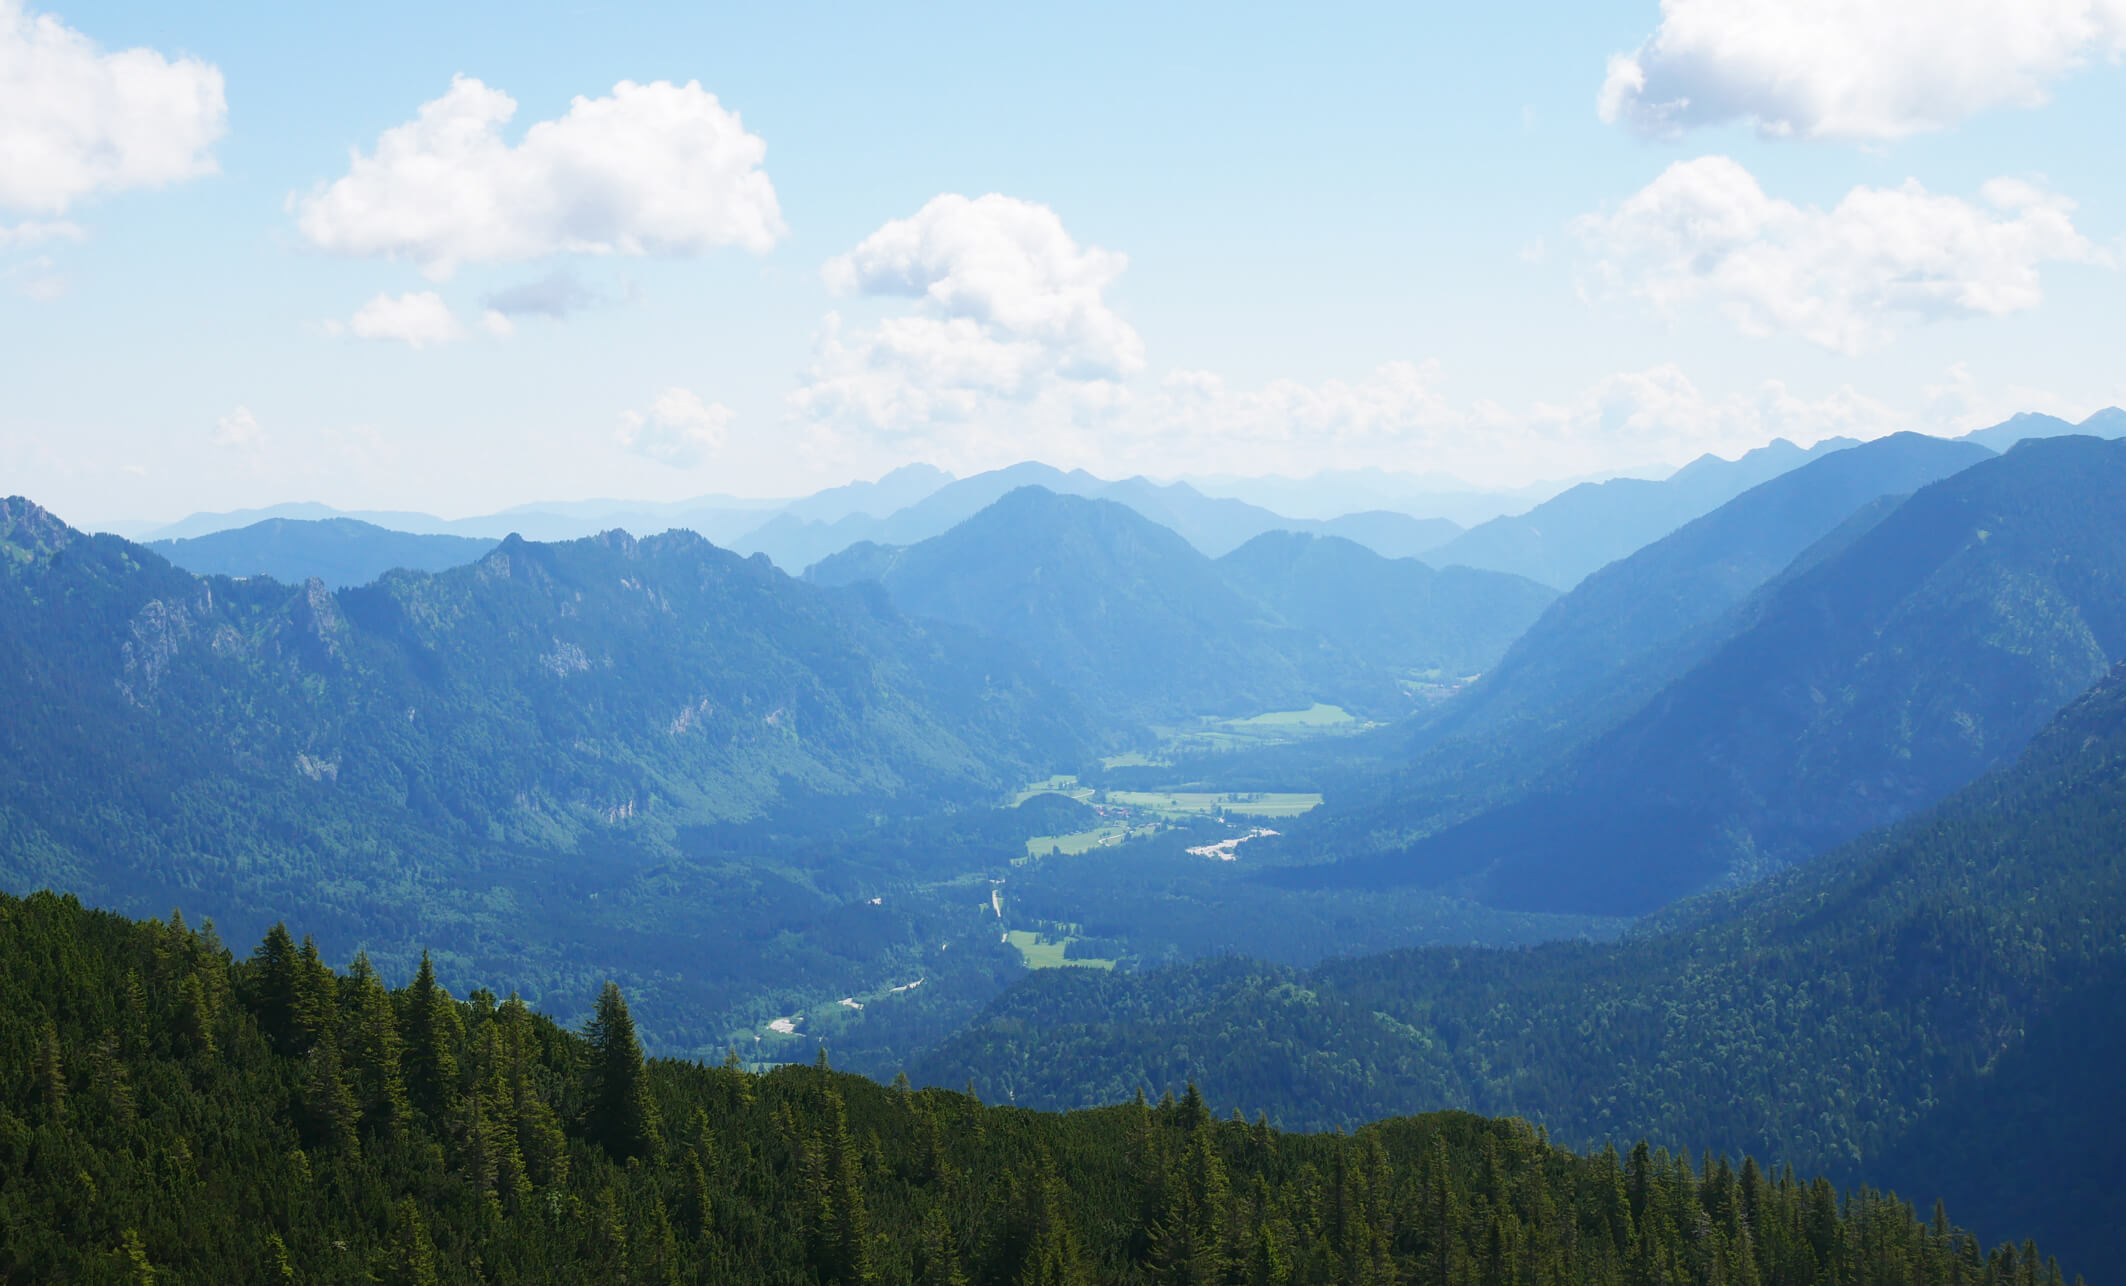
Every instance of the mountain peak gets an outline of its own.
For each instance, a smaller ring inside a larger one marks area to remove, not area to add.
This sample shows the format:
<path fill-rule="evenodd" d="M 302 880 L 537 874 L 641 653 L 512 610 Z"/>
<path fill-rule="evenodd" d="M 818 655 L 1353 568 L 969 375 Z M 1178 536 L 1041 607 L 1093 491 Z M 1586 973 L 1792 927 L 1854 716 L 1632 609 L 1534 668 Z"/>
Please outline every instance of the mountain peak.
<path fill-rule="evenodd" d="M 52 552 L 65 547 L 80 538 L 79 534 L 49 511 L 20 495 L 0 499 L 0 542 L 25 555 L 35 556 Z"/>

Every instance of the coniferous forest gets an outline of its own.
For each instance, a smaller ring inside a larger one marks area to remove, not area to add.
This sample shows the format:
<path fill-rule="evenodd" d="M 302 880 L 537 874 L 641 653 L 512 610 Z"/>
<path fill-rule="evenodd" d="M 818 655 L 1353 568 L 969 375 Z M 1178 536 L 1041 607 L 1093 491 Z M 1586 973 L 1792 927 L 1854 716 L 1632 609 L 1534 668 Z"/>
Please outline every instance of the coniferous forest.
<path fill-rule="evenodd" d="M 966 1093 L 883 1085 L 821 1066 L 768 1072 L 644 1059 L 624 997 L 610 986 L 580 1034 L 491 993 L 452 998 L 425 965 L 408 986 L 390 991 L 364 961 L 337 973 L 281 926 L 241 960 L 204 924 L 123 918 L 40 893 L 0 903 L 0 1275 L 11 1281 L 175 1281 L 991 1283 L 1706 1283 L 1711 1284 L 2062 1283 L 2062 1269 L 2033 1244 L 1984 1247 L 1935 1210 L 1735 1158 L 1631 1148 L 1576 1156 L 1524 1121 L 1445 1113 L 1383 1121 L 1348 1134 L 1296 1135 L 1212 1115 L 1198 1093 L 1058 1115 L 983 1103 Z"/>

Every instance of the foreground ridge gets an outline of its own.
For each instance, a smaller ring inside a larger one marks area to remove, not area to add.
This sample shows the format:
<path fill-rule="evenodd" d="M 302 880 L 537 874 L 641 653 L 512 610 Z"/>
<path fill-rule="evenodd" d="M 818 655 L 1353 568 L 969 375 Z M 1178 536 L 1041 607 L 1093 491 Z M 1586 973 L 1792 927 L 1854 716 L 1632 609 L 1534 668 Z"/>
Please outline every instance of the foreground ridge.
<path fill-rule="evenodd" d="M 1575 1156 L 1523 1121 L 1447 1113 L 1379 1122 L 1347 1135 L 1298 1135 L 1212 1117 L 1200 1096 L 1059 1114 L 983 1105 L 971 1095 L 880 1084 L 820 1067 L 769 1071 L 643 1060 L 624 998 L 610 985 L 583 1035 L 483 991 L 454 1001 L 427 967 L 395 993 L 362 960 L 340 975 L 278 926 L 245 962 L 181 919 L 131 921 L 43 892 L 0 905 L 0 1276 L 12 1280 L 378 1280 L 403 1283 L 554 1280 L 992 1283 L 1190 1282 L 1673 1283 L 2060 1283 L 2060 1269 L 2030 1244 L 1985 1252 L 1938 1208 L 1924 1223 L 1897 1197 L 1732 1164 L 1648 1150 Z"/>

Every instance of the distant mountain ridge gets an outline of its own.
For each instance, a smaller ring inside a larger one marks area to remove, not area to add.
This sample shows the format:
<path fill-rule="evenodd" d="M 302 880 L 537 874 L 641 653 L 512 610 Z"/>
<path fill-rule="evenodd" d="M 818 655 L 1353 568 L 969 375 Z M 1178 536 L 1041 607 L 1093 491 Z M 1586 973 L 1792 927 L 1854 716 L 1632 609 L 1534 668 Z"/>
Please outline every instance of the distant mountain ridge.
<path fill-rule="evenodd" d="M 1428 554 L 1434 562 L 1512 572 L 1565 591 L 1595 570 L 1648 544 L 1745 491 L 1821 455 L 1857 445 L 1852 439 L 1830 438 L 1804 449 L 1782 438 L 1731 461 L 1705 455 L 1660 482 L 1627 478 L 1578 485 L 1520 515 L 1498 518 L 1471 529 Z"/>
<path fill-rule="evenodd" d="M 1598 514 L 1575 513 L 1623 503 L 1614 531 L 1596 531 L 1596 553 L 1558 555 L 1574 566 L 1595 555 L 1606 562 L 1726 498 L 1719 490 L 1807 459 L 1782 441 L 1733 461 L 1704 456 L 1657 483 L 1625 474 L 1611 482 L 1659 487 L 1586 493 L 1587 483 L 1558 498 L 1561 487 L 1544 484 L 1501 493 L 1412 490 L 1427 485 L 1461 487 L 1450 480 L 1364 470 L 1318 475 L 1316 479 L 1222 479 L 1209 482 L 1228 494 L 1211 495 L 1185 481 L 1160 483 L 1139 476 L 1113 481 L 1030 461 L 960 479 L 926 464 L 906 464 L 874 482 L 855 482 L 791 501 L 708 495 L 669 504 L 602 500 L 527 503 L 493 514 L 454 519 L 414 512 L 340 511 L 312 502 L 219 514 L 201 513 L 172 524 L 117 524 L 118 533 L 150 540 L 189 539 L 277 518 L 316 520 L 344 517 L 411 534 L 499 539 L 511 533 L 546 541 L 572 539 L 619 527 L 643 535 L 684 528 L 741 553 L 763 552 L 791 574 L 861 541 L 902 546 L 939 534 L 1021 485 L 1041 485 L 1054 492 L 1118 499 L 1217 558 L 1267 530 L 1345 536 L 1387 557 L 1426 557 L 1437 566 L 1454 563 L 1513 571 L 1559 585 L 1577 577 L 1540 551 L 1544 541 L 1528 530 L 1540 523 L 1604 523 Z M 1466 533 L 1449 513 L 1490 519 L 1486 533 L 1448 553 L 1436 552 Z M 1285 514 L 1229 493 L 1288 498 L 1303 508 L 1330 509 L 1326 514 Z M 1564 507 L 1497 519 L 1530 499 L 1564 499 Z M 1668 517 L 1649 523 L 1639 515 L 1650 496 Z M 1584 531 L 1550 540 L 1561 547 L 1587 538 Z"/>
<path fill-rule="evenodd" d="M 806 520 L 791 512 L 780 514 L 734 543 L 741 552 L 764 552 L 792 574 L 860 543 L 905 547 L 941 534 L 1020 487 L 1037 486 L 1056 494 L 1113 500 L 1176 532 L 1206 556 L 1219 557 L 1256 536 L 1275 529 L 1347 536 L 1391 557 L 1416 556 L 1451 539 L 1462 530 L 1450 522 L 1382 511 L 1345 515 L 1329 521 L 1296 520 L 1238 500 L 1208 497 L 1185 483 L 1156 483 L 1139 476 L 1111 482 L 1081 470 L 1064 471 L 1030 461 L 948 483 L 915 503 L 887 515 L 849 514 L 833 520 Z"/>
<path fill-rule="evenodd" d="M 263 574 L 290 585 L 318 578 L 334 589 L 366 585 L 390 570 L 440 571 L 476 561 L 496 546 L 495 540 L 447 535 L 421 535 L 391 530 L 350 518 L 301 519 L 273 518 L 245 527 L 185 539 L 150 541 L 146 545 L 186 570 L 199 575 L 224 575 L 237 578 Z"/>
<path fill-rule="evenodd" d="M 1023 649 L 1049 678 L 1118 720 L 1141 722 L 1208 714 L 1248 715 L 1327 702 L 1386 718 L 1409 708 L 1398 681 L 1407 670 L 1486 665 L 1549 600 L 1550 592 L 1521 579 L 1459 568 L 1442 573 L 1414 560 L 1388 560 L 1343 539 L 1269 532 L 1215 561 L 1129 505 L 1029 487 L 1017 489 L 941 535 L 902 548 L 863 543 L 812 567 L 806 577 L 826 586 L 877 580 L 905 613 L 975 627 Z"/>
<path fill-rule="evenodd" d="M 1998 424 L 1963 435 L 1961 441 L 1974 442 L 2001 453 L 2022 440 L 2077 434 L 2106 438 L 2126 437 L 2126 409 L 2110 407 L 2091 414 L 2078 424 L 2048 414 L 2029 412 L 2019 413 Z"/>

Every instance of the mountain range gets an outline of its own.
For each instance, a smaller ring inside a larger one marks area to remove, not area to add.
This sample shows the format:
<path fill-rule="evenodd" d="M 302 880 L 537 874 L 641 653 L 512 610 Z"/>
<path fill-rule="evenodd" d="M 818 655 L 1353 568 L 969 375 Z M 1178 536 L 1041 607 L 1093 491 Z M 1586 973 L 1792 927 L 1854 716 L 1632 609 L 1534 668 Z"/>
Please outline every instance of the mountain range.
<path fill-rule="evenodd" d="M 1992 456 L 1978 445 L 1903 434 L 1828 454 L 1760 486 L 1591 576 L 1553 604 L 1478 682 L 1438 710 L 1394 751 L 1395 768 L 1379 796 L 1349 799 L 1321 824 L 1331 847 L 1350 844 L 1353 833 L 1411 841 L 1526 795 L 1551 773 L 1628 718 L 1749 623 L 1742 607 L 1752 595 L 1822 541 L 1826 550 L 1866 529 L 1914 490 Z"/>
<path fill-rule="evenodd" d="M 637 961 L 685 950 L 706 923 L 808 921 L 858 897 L 792 883 L 760 857 L 744 868 L 701 857 L 678 892 L 661 883 L 653 912 L 624 912 L 617 899 L 640 873 L 685 852 L 718 853 L 714 829 L 796 816 L 815 832 L 838 821 L 988 804 L 1020 783 L 1079 762 L 1096 734 L 1071 703 L 1005 647 L 949 625 L 908 621 L 874 591 L 825 591 L 681 532 L 637 541 L 620 534 L 549 546 L 511 538 L 475 564 L 437 574 L 395 572 L 360 590 L 195 577 L 119 537 L 83 535 L 18 497 L 0 507 L 0 746 L 0 860 L 8 887 L 64 887 L 133 910 L 185 902 L 247 927 L 300 907 L 319 932 L 402 959 L 410 938 L 467 953 L 465 961 L 510 959 L 526 986 L 584 986 L 574 973 L 605 950 L 604 909 L 631 916 Z M 873 919 L 896 942 L 916 910 L 898 907 Z M 727 997 L 755 963 L 701 978 Z M 931 861 L 954 846 L 930 834 Z"/>
<path fill-rule="evenodd" d="M 2126 514 L 2114 501 L 2126 491 L 2126 443 L 2068 436 L 2030 441 L 1921 489 L 1871 523 L 1844 524 L 1734 611 L 1729 636 L 1622 723 L 1588 743 L 1531 793 L 1368 865 L 1373 878 L 1465 882 L 1482 901 L 1514 907 L 1639 913 L 1725 878 L 1743 878 L 1788 863 L 1921 808 L 2015 754 L 2044 721 L 2126 654 Z"/>
<path fill-rule="evenodd" d="M 2071 423 L 2029 414 L 1954 441 L 1910 435 L 1703 459 L 1665 478 L 1594 481 L 1461 533 L 1409 510 L 1410 478 L 1328 477 L 1324 494 L 1378 489 L 1382 506 L 1303 520 L 1189 486 L 1026 466 L 958 480 L 921 465 L 796 501 L 577 502 L 500 515 L 527 528 L 626 522 L 705 529 L 501 539 L 283 514 L 150 547 L 77 531 L 20 497 L 0 510 L 0 885 L 56 888 L 139 915 L 177 903 L 247 937 L 296 915 L 319 940 L 305 955 L 283 931 L 248 965 L 221 958 L 214 935 L 75 919 L 55 898 L 0 902 L 0 928 L 167 940 L 142 980 L 182 1062 L 208 1034 L 288 1093 L 258 1092 L 276 1156 L 345 1145 L 332 1087 L 372 1085 L 381 1035 L 344 1048 L 287 989 L 367 997 L 366 963 L 333 982 L 322 961 L 355 959 L 473 992 L 459 1028 L 500 1022 L 504 990 L 609 1032 L 608 978 L 640 999 L 653 1048 L 762 1065 L 823 1059 L 1036 1107 L 1082 1107 L 1171 1090 L 1178 1107 L 1116 1109 L 1142 1158 L 1147 1119 L 1199 1141 L 1213 1108 L 1267 1109 L 1281 1125 L 1444 1139 L 1445 1123 L 1368 1128 L 1379 1116 L 1450 1108 L 1525 1117 L 1600 1166 L 1607 1142 L 1744 1152 L 1851 1183 L 1946 1195 L 1988 1235 L 2036 1234 L 2104 1268 L 2126 1175 L 2107 1143 L 2126 1123 L 2112 1067 L 2126 1021 L 2126 553 L 2126 412 Z M 14 1032 L 0 1093 L 0 1151 L 122 1116 L 110 1084 L 183 1079 L 118 1016 L 127 987 L 109 987 L 103 1028 L 69 1008 Z M 514 1110 L 475 1084 L 473 1115 L 438 1116 L 433 1186 Z M 1640 1150 L 1601 1179 L 1642 1217 L 1658 1154 Z M 1685 1194 L 1749 1189 L 1712 1157 L 1666 1180 Z M 344 1011 L 444 1017 L 430 990 Z M 480 1078 L 510 1075 L 485 1036 L 452 1052 Z M 1267 1156 L 1269 1131 L 1230 1127 L 1227 1160 Z M 548 1069 L 553 1111 L 603 1092 Z M 603 1146 L 607 1127 L 568 1107 L 572 1145 Z M 1111 1262 L 1164 1274 L 1170 1261 L 1116 1241 Z M 834 1151 L 797 1143 L 814 1200 Z M 1711 1196 L 1704 1228 L 1764 1228 Z M 833 1132 L 825 1072 L 797 1097 Z M 1935 1230 L 1906 1248 L 1965 1257 L 1972 1245 Z M 1543 1221 L 1471 1240 L 1480 1258 Z M 177 951 L 197 986 L 164 996 Z M 114 1142 L 93 1181 L 122 1188 Z"/>
<path fill-rule="evenodd" d="M 1045 676 L 1110 720 L 1150 722 L 1200 715 L 1244 716 L 1329 702 L 1386 718 L 1408 710 L 1398 679 L 1414 671 L 1467 672 L 1487 665 L 1549 600 L 1549 592 L 1520 578 L 1385 559 L 1347 540 L 1287 534 L 1263 534 L 1217 561 L 1204 556 L 1175 532 L 1114 501 L 1058 494 L 1032 486 L 1017 489 L 942 535 L 902 548 L 862 543 L 811 568 L 806 578 L 827 586 L 876 581 L 907 614 L 970 626 L 1022 648 Z"/>
<path fill-rule="evenodd" d="M 1782 438 L 1731 461 L 1705 455 L 1663 480 L 1620 478 L 1579 484 L 1519 515 L 1494 518 L 1446 542 L 1429 555 L 1434 562 L 1513 572 L 1562 590 L 1571 588 L 1591 572 L 1653 541 L 1754 486 L 1811 460 L 1855 445 L 1852 439 L 1828 438 L 1805 450 Z"/>

